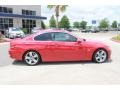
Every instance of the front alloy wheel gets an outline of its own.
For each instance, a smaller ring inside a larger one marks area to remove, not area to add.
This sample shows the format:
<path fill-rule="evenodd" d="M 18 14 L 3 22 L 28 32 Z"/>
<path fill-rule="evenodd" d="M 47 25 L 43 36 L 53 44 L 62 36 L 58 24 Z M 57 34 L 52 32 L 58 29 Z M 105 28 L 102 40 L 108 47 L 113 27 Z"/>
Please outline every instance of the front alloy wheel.
<path fill-rule="evenodd" d="M 98 50 L 94 53 L 93 60 L 98 63 L 102 63 L 106 61 L 108 56 L 107 57 L 107 53 L 104 49 L 100 49 Z"/>
<path fill-rule="evenodd" d="M 27 51 L 29 52 L 25 53 L 24 58 L 24 60 L 26 64 L 31 66 L 36 65 L 40 62 L 40 57 L 38 53 L 34 51 Z"/>

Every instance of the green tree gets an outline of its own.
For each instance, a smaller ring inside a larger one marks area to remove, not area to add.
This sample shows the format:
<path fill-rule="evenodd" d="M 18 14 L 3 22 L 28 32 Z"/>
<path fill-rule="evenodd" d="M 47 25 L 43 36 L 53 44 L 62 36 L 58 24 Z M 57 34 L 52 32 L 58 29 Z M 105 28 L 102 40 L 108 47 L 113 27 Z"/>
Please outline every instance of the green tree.
<path fill-rule="evenodd" d="M 111 27 L 113 28 L 117 28 L 117 21 L 113 21 Z"/>
<path fill-rule="evenodd" d="M 54 17 L 54 15 L 52 15 L 49 21 L 49 25 L 51 28 L 55 28 L 56 26 L 56 21 Z"/>
<path fill-rule="evenodd" d="M 65 14 L 61 19 L 60 24 L 59 22 L 60 28 L 64 28 L 69 29 L 70 27 L 70 23 L 68 18 Z"/>
<path fill-rule="evenodd" d="M 59 26 L 59 22 L 58 20 L 59 16 L 59 13 L 62 12 L 66 11 L 66 7 L 69 5 L 48 5 L 47 8 L 51 9 L 49 10 L 54 9 L 56 18 L 56 28 L 60 27 Z"/>
<path fill-rule="evenodd" d="M 44 29 L 46 28 L 46 26 L 44 22 L 42 20 L 41 23 L 41 28 Z"/>
<path fill-rule="evenodd" d="M 81 21 L 80 24 L 80 28 L 85 29 L 86 29 L 87 23 L 86 21 Z"/>
<path fill-rule="evenodd" d="M 73 27 L 76 28 L 80 28 L 80 26 L 79 22 L 73 22 Z"/>
<path fill-rule="evenodd" d="M 108 28 L 109 24 L 109 23 L 108 19 L 102 19 L 99 24 L 99 28 Z"/>

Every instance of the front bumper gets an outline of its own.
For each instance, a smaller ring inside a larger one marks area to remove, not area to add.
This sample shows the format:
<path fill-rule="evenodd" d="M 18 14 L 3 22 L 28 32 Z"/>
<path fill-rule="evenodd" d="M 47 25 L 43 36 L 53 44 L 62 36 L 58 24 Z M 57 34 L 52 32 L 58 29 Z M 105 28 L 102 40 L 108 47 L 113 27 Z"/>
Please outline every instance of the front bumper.
<path fill-rule="evenodd" d="M 25 36 L 23 35 L 17 34 L 19 35 L 11 35 L 8 37 L 12 38 L 16 38 L 23 37 Z"/>
<path fill-rule="evenodd" d="M 108 61 L 111 61 L 112 60 L 111 57 L 112 52 L 110 48 L 107 48 L 108 56 Z"/>

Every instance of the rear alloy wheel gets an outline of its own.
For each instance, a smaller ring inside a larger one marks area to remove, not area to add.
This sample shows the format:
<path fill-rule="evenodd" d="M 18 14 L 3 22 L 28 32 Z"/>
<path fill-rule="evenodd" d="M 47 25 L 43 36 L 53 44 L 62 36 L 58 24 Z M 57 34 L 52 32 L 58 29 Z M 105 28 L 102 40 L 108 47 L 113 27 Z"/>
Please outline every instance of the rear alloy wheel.
<path fill-rule="evenodd" d="M 40 62 L 40 57 L 38 53 L 34 51 L 27 51 L 29 52 L 25 53 L 24 58 L 24 60 L 26 64 L 31 66 L 36 65 Z"/>
<path fill-rule="evenodd" d="M 99 49 L 94 53 L 93 60 L 97 63 L 102 63 L 106 61 L 108 56 L 107 57 L 107 52 L 103 49 Z"/>

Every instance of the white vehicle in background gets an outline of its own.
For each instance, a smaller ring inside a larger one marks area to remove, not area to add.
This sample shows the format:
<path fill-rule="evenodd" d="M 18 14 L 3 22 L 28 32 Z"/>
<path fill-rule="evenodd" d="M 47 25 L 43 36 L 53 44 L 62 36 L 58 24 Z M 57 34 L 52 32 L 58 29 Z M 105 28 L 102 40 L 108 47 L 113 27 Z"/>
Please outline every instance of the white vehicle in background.
<path fill-rule="evenodd" d="M 34 33 L 38 32 L 38 31 L 42 29 L 39 27 L 35 27 L 33 28 L 32 28 L 31 32 Z"/>
<path fill-rule="evenodd" d="M 5 35 L 7 38 L 21 38 L 25 36 L 24 32 L 19 28 L 11 27 L 9 29 L 8 27 L 8 31 L 7 29 Z"/>

